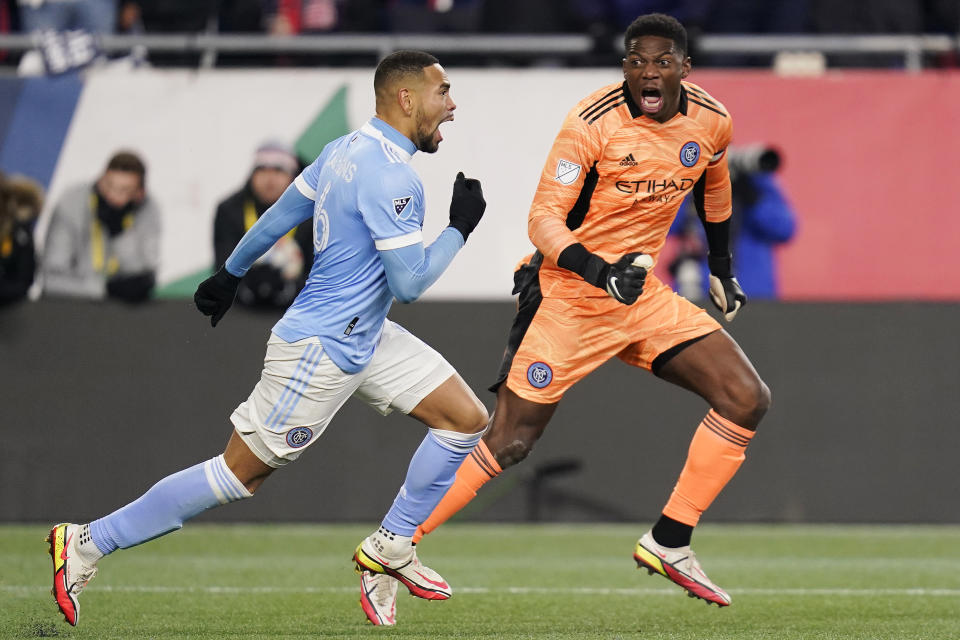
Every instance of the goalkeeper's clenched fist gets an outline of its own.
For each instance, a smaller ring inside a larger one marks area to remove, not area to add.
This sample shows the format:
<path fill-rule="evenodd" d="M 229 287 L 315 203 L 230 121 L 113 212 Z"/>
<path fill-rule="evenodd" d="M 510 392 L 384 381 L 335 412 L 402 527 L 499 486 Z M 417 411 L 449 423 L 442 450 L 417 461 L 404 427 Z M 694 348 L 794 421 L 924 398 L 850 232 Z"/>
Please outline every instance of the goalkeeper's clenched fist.
<path fill-rule="evenodd" d="M 577 273 L 587 282 L 603 290 L 619 302 L 628 305 L 634 304 L 642 293 L 648 271 L 654 265 L 652 257 L 641 252 L 628 253 L 612 264 L 608 263 L 601 257 L 589 251 L 579 242 L 566 247 L 559 256 L 557 262 L 558 266 Z"/>
<path fill-rule="evenodd" d="M 653 260 L 650 256 L 641 252 L 632 252 L 621 257 L 617 262 L 610 264 L 594 254 L 590 254 L 586 267 L 582 276 L 586 281 L 605 291 L 618 302 L 628 305 L 634 304 L 642 293 L 648 270 L 653 268 Z"/>
<path fill-rule="evenodd" d="M 634 304 L 642 293 L 648 270 L 653 267 L 653 260 L 649 255 L 639 252 L 623 255 L 616 263 L 608 265 L 594 283 L 597 287 L 605 289 L 610 296 L 622 303 L 628 305 Z"/>

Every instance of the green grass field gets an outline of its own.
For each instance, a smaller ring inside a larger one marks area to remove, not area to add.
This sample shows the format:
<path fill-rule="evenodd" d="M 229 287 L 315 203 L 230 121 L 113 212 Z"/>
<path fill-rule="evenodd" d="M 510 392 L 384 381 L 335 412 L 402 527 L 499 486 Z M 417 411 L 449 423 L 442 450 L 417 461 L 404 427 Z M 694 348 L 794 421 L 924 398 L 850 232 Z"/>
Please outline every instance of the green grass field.
<path fill-rule="evenodd" d="M 401 594 L 396 628 L 375 628 L 367 622 L 358 604 L 358 582 L 350 562 L 352 549 L 372 526 L 290 525 L 193 525 L 175 534 L 114 555 L 101 562 L 99 575 L 81 596 L 80 625 L 74 629 L 64 622 L 49 594 L 50 561 L 44 541 L 46 526 L 0 526 L 0 637 L 5 638 L 283 638 L 434 638 L 775 639 L 960 639 L 960 527 L 908 526 L 701 526 L 693 544 L 707 573 L 733 595 L 733 606 L 721 610 L 690 598 L 663 578 L 636 570 L 631 555 L 639 527 L 618 525 L 448 525 L 423 541 L 420 558 L 443 574 L 455 589 L 452 600 L 430 603 Z"/>

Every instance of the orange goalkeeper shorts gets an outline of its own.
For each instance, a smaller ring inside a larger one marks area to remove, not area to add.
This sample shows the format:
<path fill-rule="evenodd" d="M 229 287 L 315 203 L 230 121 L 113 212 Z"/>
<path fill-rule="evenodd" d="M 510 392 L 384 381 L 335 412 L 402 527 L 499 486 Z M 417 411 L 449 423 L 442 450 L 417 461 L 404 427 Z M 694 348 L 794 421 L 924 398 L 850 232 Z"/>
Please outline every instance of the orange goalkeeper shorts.
<path fill-rule="evenodd" d="M 598 297 L 569 299 L 542 297 L 536 278 L 521 293 L 518 310 L 497 382 L 490 389 L 495 391 L 503 381 L 516 395 L 533 402 L 547 404 L 558 402 L 566 391 L 589 373 L 615 355 L 627 364 L 650 370 L 661 363 L 657 358 L 675 348 L 720 329 L 720 325 L 701 308 L 675 293 L 651 274 L 639 299 L 634 305 L 624 305 L 608 297 Z"/>

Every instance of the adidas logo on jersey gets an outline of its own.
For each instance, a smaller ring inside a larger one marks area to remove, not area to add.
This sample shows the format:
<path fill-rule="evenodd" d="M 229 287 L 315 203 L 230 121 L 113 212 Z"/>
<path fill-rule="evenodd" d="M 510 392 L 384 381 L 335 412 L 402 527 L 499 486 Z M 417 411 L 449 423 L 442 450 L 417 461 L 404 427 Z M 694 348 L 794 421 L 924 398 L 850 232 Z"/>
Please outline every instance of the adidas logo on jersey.
<path fill-rule="evenodd" d="M 620 166 L 637 166 L 638 164 L 634 157 L 632 153 L 630 153 L 619 162 Z"/>

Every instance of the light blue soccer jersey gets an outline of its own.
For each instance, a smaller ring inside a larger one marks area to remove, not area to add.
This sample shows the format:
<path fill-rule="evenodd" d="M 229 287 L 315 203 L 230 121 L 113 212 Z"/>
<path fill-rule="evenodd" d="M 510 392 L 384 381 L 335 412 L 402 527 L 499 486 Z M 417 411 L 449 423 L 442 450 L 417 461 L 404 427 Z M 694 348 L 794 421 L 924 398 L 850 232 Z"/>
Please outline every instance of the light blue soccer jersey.
<path fill-rule="evenodd" d="M 380 119 L 374 118 L 359 129 L 328 144 L 316 161 L 304 170 L 294 183 L 301 192 L 314 200 L 314 259 L 306 285 L 274 329 L 277 335 L 289 342 L 317 335 L 332 361 L 350 374 L 361 370 L 371 358 L 379 340 L 382 325 L 393 300 L 378 251 L 398 248 L 422 242 L 422 228 L 425 206 L 421 180 L 408 163 L 416 149 L 411 141 Z"/>

